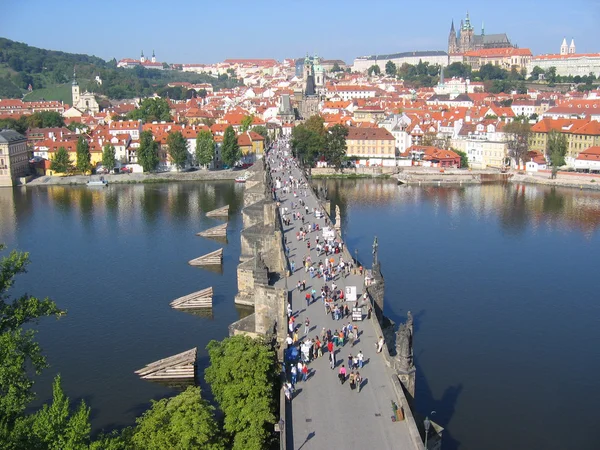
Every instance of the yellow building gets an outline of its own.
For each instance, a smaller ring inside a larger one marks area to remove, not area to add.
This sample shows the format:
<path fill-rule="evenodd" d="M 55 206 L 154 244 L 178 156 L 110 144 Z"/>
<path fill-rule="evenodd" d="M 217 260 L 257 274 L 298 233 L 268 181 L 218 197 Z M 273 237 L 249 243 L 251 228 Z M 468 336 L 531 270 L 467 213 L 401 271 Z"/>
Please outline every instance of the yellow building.
<path fill-rule="evenodd" d="M 357 109 L 354 111 L 353 118 L 355 122 L 372 122 L 377 123 L 385 119 L 385 112 L 383 109 L 376 107 L 370 107 L 366 106 Z"/>
<path fill-rule="evenodd" d="M 360 164 L 367 165 L 395 165 L 396 158 L 395 139 L 393 135 L 387 130 L 383 128 L 368 128 L 350 127 L 348 130 L 348 135 L 346 139 L 348 157 L 358 160 Z"/>
<path fill-rule="evenodd" d="M 554 130 L 566 135 L 567 139 L 567 154 L 565 158 L 566 164 L 570 166 L 574 166 L 575 161 L 580 152 L 590 147 L 600 145 L 600 122 L 594 121 L 587 119 L 554 119 L 546 118 L 532 126 L 530 138 L 530 150 L 534 151 L 538 151 L 545 155 L 547 147 L 547 137 L 548 133 Z"/>
<path fill-rule="evenodd" d="M 248 131 L 241 134 L 237 137 L 238 144 L 242 153 L 242 163 L 254 163 L 257 159 L 261 159 L 263 157 L 265 148 L 264 149 L 265 140 L 263 136 L 253 131 Z"/>

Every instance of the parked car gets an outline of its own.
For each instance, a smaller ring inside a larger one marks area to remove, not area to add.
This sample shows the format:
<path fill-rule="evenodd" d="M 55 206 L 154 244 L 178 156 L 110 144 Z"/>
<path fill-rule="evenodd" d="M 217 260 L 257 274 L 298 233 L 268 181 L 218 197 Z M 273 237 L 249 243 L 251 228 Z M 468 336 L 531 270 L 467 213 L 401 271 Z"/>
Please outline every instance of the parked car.
<path fill-rule="evenodd" d="M 107 174 L 109 173 L 108 169 L 107 169 L 103 167 L 100 167 L 96 169 L 96 174 Z"/>
<path fill-rule="evenodd" d="M 132 173 L 132 169 L 127 167 L 121 167 L 120 169 L 120 173 L 128 173 L 126 174 Z"/>

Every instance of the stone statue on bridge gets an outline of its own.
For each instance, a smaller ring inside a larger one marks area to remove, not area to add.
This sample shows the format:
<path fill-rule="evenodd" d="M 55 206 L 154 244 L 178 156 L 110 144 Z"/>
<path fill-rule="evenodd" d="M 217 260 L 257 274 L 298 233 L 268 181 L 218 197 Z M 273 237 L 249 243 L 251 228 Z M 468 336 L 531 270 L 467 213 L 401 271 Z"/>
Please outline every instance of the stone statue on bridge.
<path fill-rule="evenodd" d="M 407 316 L 407 320 L 404 324 L 400 324 L 396 336 L 396 357 L 397 363 L 396 368 L 402 371 L 407 372 L 414 368 L 413 351 L 413 318 L 411 312 L 408 311 Z"/>
<path fill-rule="evenodd" d="M 376 236 L 375 235 L 373 246 L 373 252 L 372 250 L 373 258 L 373 267 L 376 267 L 378 263 L 378 253 L 377 255 L 378 249 L 378 241 Z"/>

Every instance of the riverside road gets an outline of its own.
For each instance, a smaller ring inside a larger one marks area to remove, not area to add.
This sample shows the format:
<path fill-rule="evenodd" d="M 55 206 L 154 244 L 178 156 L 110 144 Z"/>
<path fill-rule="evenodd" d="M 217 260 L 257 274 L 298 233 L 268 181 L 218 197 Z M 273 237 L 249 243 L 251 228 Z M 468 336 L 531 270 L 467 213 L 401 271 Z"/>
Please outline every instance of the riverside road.
<path fill-rule="evenodd" d="M 392 373 L 376 350 L 377 335 L 371 322 L 367 320 L 352 322 L 350 316 L 335 321 L 331 314 L 326 314 L 324 305 L 320 297 L 321 288 L 326 284 L 331 287 L 331 281 L 325 282 L 323 277 L 311 277 L 303 266 L 303 257 L 310 255 L 313 267 L 318 268 L 319 262 L 325 260 L 325 255 L 319 256 L 315 250 L 316 236 L 322 244 L 327 215 L 317 218 L 313 211 L 322 209 L 312 189 L 292 188 L 285 194 L 282 187 L 276 190 L 277 199 L 290 221 L 290 225 L 283 228 L 289 249 L 288 264 L 296 267 L 287 280 L 293 312 L 300 342 L 321 334 L 322 329 L 334 331 L 339 330 L 350 322 L 358 326 L 359 334 L 353 345 L 349 342 L 334 350 L 336 354 L 336 368 L 331 370 L 325 342 L 323 356 L 308 363 L 309 372 L 307 381 L 303 382 L 299 372 L 293 399 L 287 403 L 286 416 L 286 449 L 304 450 L 329 448 L 352 449 L 412 449 L 416 447 L 410 438 L 406 422 L 392 422 L 392 402 L 397 400 L 391 381 Z M 285 144 L 279 142 L 269 154 L 268 160 L 273 179 L 290 180 L 290 175 L 301 183 L 306 181 L 302 171 L 298 168 L 285 148 Z M 351 389 L 348 380 L 342 385 L 337 375 L 342 364 L 348 369 L 348 355 L 355 356 L 360 350 L 364 355 L 364 366 L 359 371 L 362 378 L 360 392 Z M 341 275 L 336 276 L 334 282 L 343 292 L 346 286 L 355 286 L 359 300 L 364 288 L 364 277 L 353 272 L 345 278 Z M 296 238 L 301 228 L 317 223 L 321 231 L 308 232 L 305 241 Z M 316 292 L 316 300 L 308 306 L 305 297 L 313 288 Z M 308 215 L 303 207 L 292 208 L 292 202 L 297 204 L 301 198 L 308 208 Z M 304 226 L 301 220 L 293 220 L 293 214 L 298 212 L 304 215 Z M 310 331 L 305 335 L 303 326 L 307 317 L 310 322 Z M 342 253 L 327 256 L 337 264 Z M 306 290 L 298 289 L 296 283 L 306 280 Z M 365 305 L 362 317 L 366 320 L 367 310 Z M 351 311 L 355 302 L 348 302 Z M 286 280 L 280 280 L 279 284 L 283 286 Z M 336 238 L 342 240 L 341 236 L 336 233 Z"/>

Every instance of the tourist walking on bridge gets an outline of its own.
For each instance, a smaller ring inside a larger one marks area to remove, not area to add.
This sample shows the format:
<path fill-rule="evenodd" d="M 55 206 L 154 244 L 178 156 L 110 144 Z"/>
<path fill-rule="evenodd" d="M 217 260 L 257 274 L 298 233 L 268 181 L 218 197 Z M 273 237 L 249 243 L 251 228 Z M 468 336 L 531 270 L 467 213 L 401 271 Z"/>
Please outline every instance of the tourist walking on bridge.
<path fill-rule="evenodd" d="M 341 383 L 343 385 L 346 379 L 346 369 L 344 365 L 342 365 L 339 371 L 338 376 Z"/>

